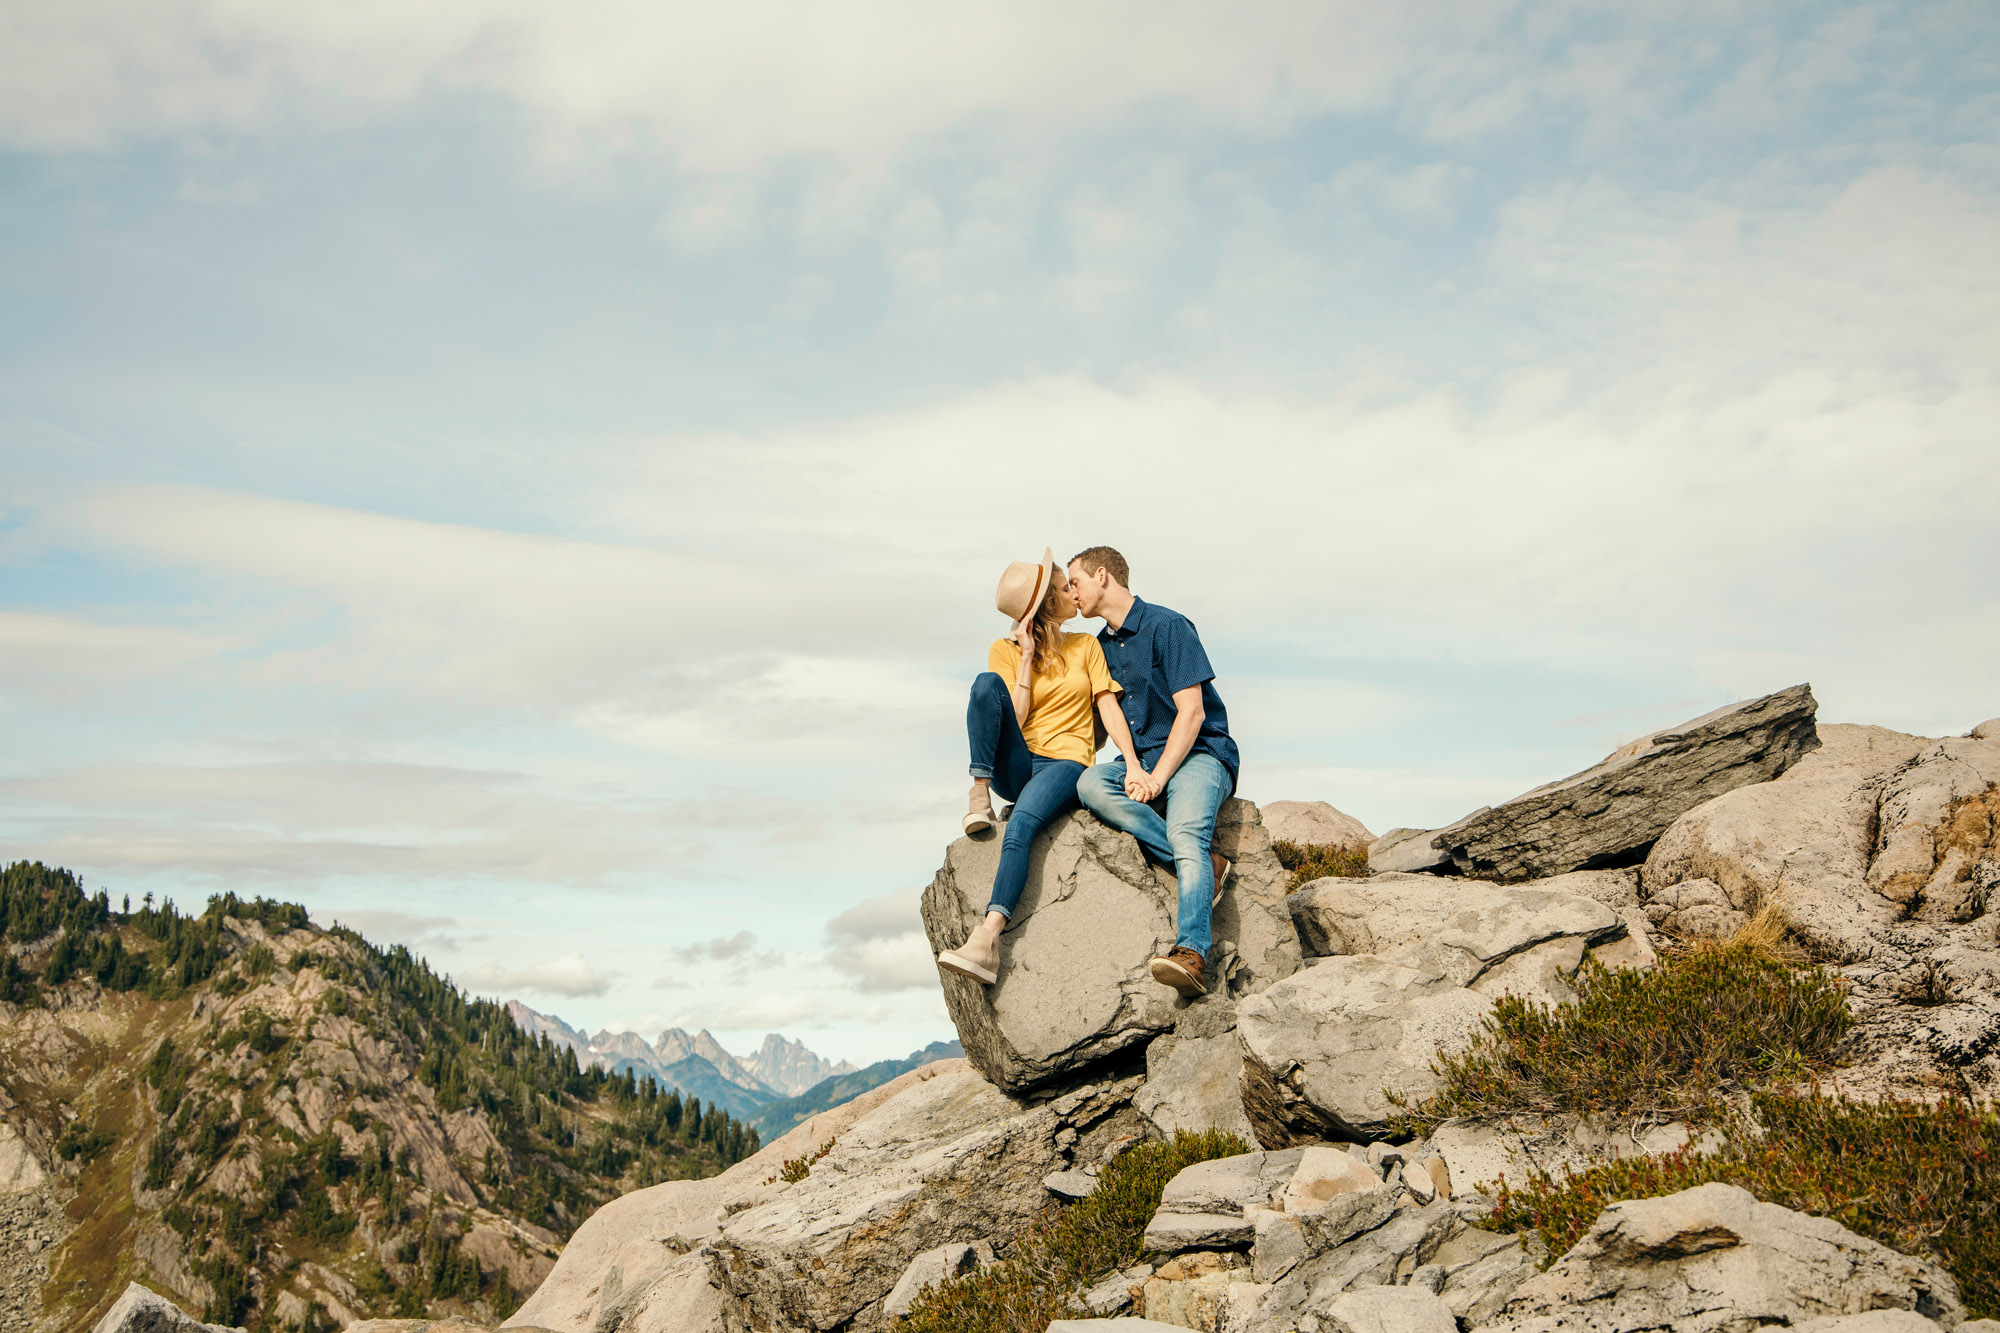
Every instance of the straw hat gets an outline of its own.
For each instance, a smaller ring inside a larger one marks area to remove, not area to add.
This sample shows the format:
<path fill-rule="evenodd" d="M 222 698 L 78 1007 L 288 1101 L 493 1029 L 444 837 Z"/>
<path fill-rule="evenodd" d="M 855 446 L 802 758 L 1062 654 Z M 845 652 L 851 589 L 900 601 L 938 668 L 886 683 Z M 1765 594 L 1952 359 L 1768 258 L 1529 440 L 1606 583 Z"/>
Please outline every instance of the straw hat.
<path fill-rule="evenodd" d="M 1016 623 L 1039 609 L 1053 579 L 1054 569 L 1051 548 L 1046 548 L 1039 563 L 1015 562 L 1009 564 L 1001 577 L 996 592 L 996 609 Z"/>

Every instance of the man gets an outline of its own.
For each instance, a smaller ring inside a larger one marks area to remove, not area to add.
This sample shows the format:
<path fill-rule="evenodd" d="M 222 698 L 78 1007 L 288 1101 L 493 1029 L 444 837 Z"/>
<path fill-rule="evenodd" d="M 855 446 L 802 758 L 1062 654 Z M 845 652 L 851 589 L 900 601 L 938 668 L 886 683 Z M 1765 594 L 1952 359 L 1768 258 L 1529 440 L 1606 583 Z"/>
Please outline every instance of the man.
<path fill-rule="evenodd" d="M 1237 747 L 1228 734 L 1226 712 L 1213 684 L 1213 672 L 1191 621 L 1169 609 L 1142 601 L 1130 592 L 1128 563 L 1115 549 L 1097 545 L 1071 559 L 1067 573 L 1082 614 L 1106 622 L 1099 636 L 1111 674 L 1122 688 L 1122 704 L 1143 768 L 1129 772 L 1123 759 L 1089 768 L 1078 781 L 1079 800 L 1099 819 L 1134 836 L 1149 857 L 1175 868 L 1179 884 L 1175 947 L 1150 962 L 1153 978 L 1190 997 L 1206 992 L 1211 912 L 1229 863 L 1210 850 L 1219 806 L 1234 792 L 1240 763 Z M 1164 816 L 1154 808 L 1164 795 Z"/>

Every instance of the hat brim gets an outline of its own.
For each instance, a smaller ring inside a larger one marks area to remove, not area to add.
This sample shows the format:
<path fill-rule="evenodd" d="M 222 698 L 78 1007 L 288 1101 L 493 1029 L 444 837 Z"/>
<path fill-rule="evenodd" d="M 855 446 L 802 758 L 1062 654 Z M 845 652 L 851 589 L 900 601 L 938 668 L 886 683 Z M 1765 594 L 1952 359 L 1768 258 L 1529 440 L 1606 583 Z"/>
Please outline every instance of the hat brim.
<path fill-rule="evenodd" d="M 1053 568 L 1052 547 L 1045 548 L 1035 590 L 1029 602 L 1029 607 L 1024 619 L 1032 621 L 1038 614 L 1053 580 Z"/>

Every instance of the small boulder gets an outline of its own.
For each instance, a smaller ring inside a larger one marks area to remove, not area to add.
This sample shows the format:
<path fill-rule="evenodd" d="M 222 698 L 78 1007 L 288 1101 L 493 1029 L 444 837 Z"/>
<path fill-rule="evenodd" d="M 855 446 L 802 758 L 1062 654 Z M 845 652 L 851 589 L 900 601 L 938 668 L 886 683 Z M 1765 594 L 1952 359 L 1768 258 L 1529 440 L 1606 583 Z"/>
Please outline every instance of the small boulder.
<path fill-rule="evenodd" d="M 1373 873 L 1425 873 L 1451 867 L 1451 855 L 1437 845 L 1437 830 L 1399 828 L 1391 830 L 1368 845 L 1369 870 Z"/>
<path fill-rule="evenodd" d="M 1420 965 L 1428 961 L 1462 984 L 1470 984 L 1494 965 L 1547 941 L 1576 937 L 1587 946 L 1610 942 L 1627 932 L 1616 910 L 1589 897 L 1536 884 L 1512 886 L 1435 875 L 1391 873 L 1360 879 L 1325 878 L 1288 895 L 1287 906 L 1307 956 L 1379 955 Z"/>
<path fill-rule="evenodd" d="M 1327 1333 L 1457 1333 L 1458 1325 L 1450 1307 L 1436 1295 L 1414 1286 L 1376 1286 L 1347 1291 L 1330 1302 L 1319 1317 L 1319 1327 Z"/>
<path fill-rule="evenodd" d="M 991 1247 L 982 1242 L 978 1244 L 946 1244 L 916 1255 L 883 1302 L 883 1314 L 891 1319 L 906 1315 L 920 1292 L 974 1271 L 994 1259 Z"/>
<path fill-rule="evenodd" d="M 1288 1214 L 1297 1215 L 1322 1209 L 1337 1195 L 1380 1190 L 1384 1182 L 1374 1169 L 1341 1150 L 1321 1145 L 1304 1147 L 1298 1164 L 1280 1196 L 1283 1209 Z"/>
<path fill-rule="evenodd" d="M 1624 1201 L 1607 1206 L 1587 1234 L 1549 1269 L 1520 1285 L 1498 1318 L 1482 1326 L 1489 1333 L 1554 1333 L 1555 1329 L 1607 1333 L 1673 1328 L 1679 1333 L 1711 1333 L 1887 1309 L 1908 1310 L 1951 1327 L 1965 1318 L 1952 1277 L 1927 1261 L 1890 1250 L 1833 1222 L 1761 1202 L 1740 1188 L 1715 1182 L 1660 1198 Z"/>
<path fill-rule="evenodd" d="M 1273 841 L 1286 841 L 1303 846 L 1351 846 L 1366 847 L 1374 841 L 1374 835 L 1359 821 L 1323 801 L 1277 801 L 1258 807 L 1265 830 Z"/>

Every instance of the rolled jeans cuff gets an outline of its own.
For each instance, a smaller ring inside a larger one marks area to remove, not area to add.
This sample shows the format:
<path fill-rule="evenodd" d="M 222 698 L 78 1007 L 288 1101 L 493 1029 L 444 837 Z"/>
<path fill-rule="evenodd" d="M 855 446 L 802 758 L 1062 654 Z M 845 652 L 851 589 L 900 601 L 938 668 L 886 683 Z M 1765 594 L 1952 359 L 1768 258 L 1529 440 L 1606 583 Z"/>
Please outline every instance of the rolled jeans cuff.
<path fill-rule="evenodd" d="M 976 779 L 983 779 L 990 782 L 993 777 L 993 771 L 990 767 L 981 765 L 974 765 L 969 767 L 969 775 Z"/>
<path fill-rule="evenodd" d="M 989 902 L 982 914 L 982 920 L 985 913 L 998 912 L 1011 922 L 1012 911 L 996 902 Z"/>

